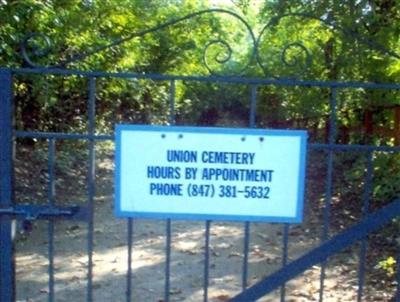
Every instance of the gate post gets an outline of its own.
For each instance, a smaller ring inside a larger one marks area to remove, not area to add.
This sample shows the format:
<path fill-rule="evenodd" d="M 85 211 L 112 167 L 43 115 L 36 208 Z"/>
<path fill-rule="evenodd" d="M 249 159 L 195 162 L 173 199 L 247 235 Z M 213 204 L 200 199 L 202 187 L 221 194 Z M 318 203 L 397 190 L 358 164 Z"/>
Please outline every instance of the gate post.
<path fill-rule="evenodd" d="M 13 204 L 12 198 L 13 194 L 12 189 L 13 182 L 12 178 L 13 168 L 12 158 L 13 154 L 12 123 L 13 116 L 12 103 L 12 73 L 10 69 L 4 69 L 0 68 L 0 208 L 10 208 Z M 8 215 L 2 215 L 0 211 L 0 301 L 5 302 L 10 302 L 15 300 L 14 264 L 13 257 L 13 246 L 11 229 L 11 217 Z"/>

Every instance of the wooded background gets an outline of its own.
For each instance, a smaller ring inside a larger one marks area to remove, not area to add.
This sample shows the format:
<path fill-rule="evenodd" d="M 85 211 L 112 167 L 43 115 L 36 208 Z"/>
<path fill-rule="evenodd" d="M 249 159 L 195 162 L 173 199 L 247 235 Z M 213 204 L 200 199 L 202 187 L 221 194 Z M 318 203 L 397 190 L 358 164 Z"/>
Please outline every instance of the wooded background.
<path fill-rule="evenodd" d="M 394 0 L 352 1 L 263 1 L 240 0 L 224 1 L 123 0 L 119 1 L 72 0 L 68 1 L 2 0 L 0 4 L 0 67 L 27 67 L 21 53 L 21 42 L 31 33 L 45 33 L 51 41 L 48 54 L 41 58 L 32 56 L 32 49 L 27 50 L 39 65 L 54 65 L 98 47 L 200 10 L 218 7 L 228 9 L 243 17 L 249 24 L 257 36 L 261 33 L 258 49 L 259 65 L 251 55 L 253 46 L 246 27 L 236 17 L 223 13 L 207 13 L 127 41 L 66 65 L 73 69 L 190 75 L 206 75 L 210 73 L 203 61 L 203 53 L 214 74 L 237 75 L 246 66 L 242 76 L 311 79 L 329 81 L 398 82 L 400 71 L 400 54 L 399 32 L 400 28 L 399 3 Z M 86 110 L 85 99 L 80 92 L 85 84 L 77 79 L 67 82 L 49 77 L 33 77 L 18 87 L 15 98 L 19 116 L 20 128 L 53 131 L 77 130 L 82 122 L 77 116 Z M 400 109 L 399 95 L 396 91 L 361 90 L 343 92 L 339 106 L 339 138 L 343 143 L 380 142 L 399 145 L 400 141 Z M 260 89 L 258 119 L 260 126 L 273 127 L 295 127 L 313 129 L 315 134 L 326 128 L 329 111 L 326 100 L 327 95 L 316 89 L 290 89 L 269 87 Z M 221 93 L 215 85 L 190 87 L 180 84 L 177 88 L 177 107 L 186 112 L 177 112 L 178 123 L 205 124 L 215 124 L 225 111 L 241 121 L 247 116 L 248 91 L 243 87 L 230 87 Z M 111 109 L 126 119 L 138 119 L 143 122 L 164 122 L 150 119 L 147 112 L 159 110 L 163 100 L 167 95 L 165 86 L 154 85 L 149 81 L 140 82 L 114 81 L 103 83 L 97 107 L 100 120 L 105 120 Z M 225 40 L 232 49 L 232 57 L 221 65 L 216 59 L 227 59 L 229 49 L 222 43 L 211 43 L 204 54 L 208 42 Z M 42 37 L 33 37 L 27 45 L 44 47 Z M 282 53 L 289 44 L 284 57 L 288 64 L 282 63 Z M 308 52 L 302 49 L 299 44 L 304 45 Z M 50 115 L 53 122 L 47 122 Z"/>
<path fill-rule="evenodd" d="M 0 67 L 31 67 L 25 59 L 21 46 L 25 44 L 26 56 L 39 67 L 52 66 L 83 70 L 203 76 L 238 76 L 290 80 L 350 82 L 400 83 L 400 2 L 395 0 L 311 0 L 275 1 L 235 0 L 228 1 L 216 0 L 188 1 L 174 0 L 0 0 Z M 35 75 L 23 75 L 15 79 L 15 97 L 16 129 L 31 131 L 73 132 L 82 133 L 87 131 L 87 79 L 76 76 L 62 77 Z M 340 89 L 337 98 L 337 143 L 347 144 L 400 145 L 400 95 L 397 89 Z M 168 117 L 169 81 L 104 78 L 97 81 L 96 109 L 96 130 L 100 133 L 113 133 L 115 122 L 146 124 L 170 124 Z M 329 103 L 330 92 L 328 88 L 271 86 L 257 87 L 257 102 L 256 126 L 262 128 L 307 129 L 310 136 L 310 142 L 325 142 L 328 136 L 330 108 Z M 175 93 L 176 125 L 249 126 L 250 87 L 242 84 L 237 85 L 205 82 L 186 82 L 176 81 Z M 374 199 L 381 203 L 385 203 L 400 195 L 400 156 L 391 154 L 374 154 Z M 349 185 L 338 184 L 341 196 L 359 194 L 361 189 L 351 186 L 351 182 L 365 172 L 365 158 L 341 158 L 343 176 Z M 222 8 L 235 13 L 211 12 L 201 14 L 153 31 L 146 31 L 190 14 L 212 8 Z M 22 140 L 23 145 L 36 145 L 34 140 Z M 389 261 L 380 266 L 391 267 L 393 275 L 394 264 Z M 246 25 L 255 33 L 253 38 Z M 49 46 L 42 33 L 49 38 Z M 115 41 L 115 46 L 105 47 Z M 124 43 L 117 42 L 126 38 Z"/>

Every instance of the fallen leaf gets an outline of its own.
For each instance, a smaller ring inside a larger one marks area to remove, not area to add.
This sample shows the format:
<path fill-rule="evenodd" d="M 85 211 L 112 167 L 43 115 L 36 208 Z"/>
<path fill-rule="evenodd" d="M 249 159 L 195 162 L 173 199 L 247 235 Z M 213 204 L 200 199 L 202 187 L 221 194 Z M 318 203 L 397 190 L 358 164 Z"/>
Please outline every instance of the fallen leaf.
<path fill-rule="evenodd" d="M 172 295 L 175 295 L 183 293 L 182 292 L 182 290 L 180 289 L 170 289 L 169 293 Z"/>
<path fill-rule="evenodd" d="M 242 257 L 242 253 L 236 252 L 231 252 L 229 255 L 229 257 Z"/>
<path fill-rule="evenodd" d="M 230 296 L 226 294 L 221 294 L 219 295 L 214 297 L 220 301 L 228 301 L 230 298 Z"/>

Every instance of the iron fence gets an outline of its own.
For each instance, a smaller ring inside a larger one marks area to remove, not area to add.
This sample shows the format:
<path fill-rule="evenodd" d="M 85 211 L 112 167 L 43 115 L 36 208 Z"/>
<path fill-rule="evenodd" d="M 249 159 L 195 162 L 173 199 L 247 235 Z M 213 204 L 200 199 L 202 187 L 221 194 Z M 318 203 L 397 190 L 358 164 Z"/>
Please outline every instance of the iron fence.
<path fill-rule="evenodd" d="M 374 225 L 370 217 L 374 154 L 378 152 L 395 153 L 400 152 L 400 147 L 364 145 L 347 145 L 337 144 L 337 93 L 342 89 L 400 89 L 399 84 L 385 84 L 305 81 L 293 80 L 273 80 L 233 77 L 209 77 L 149 75 L 125 73 L 87 72 L 58 69 L 0 69 L 1 137 L 0 149 L 1 159 L 1 273 L 1 301 L 12 301 L 15 297 L 14 289 L 15 276 L 13 272 L 13 246 L 10 229 L 12 217 L 16 216 L 21 219 L 48 219 L 48 298 L 50 302 L 55 299 L 54 240 L 54 223 L 59 219 L 73 219 L 83 221 L 87 224 L 87 301 L 93 301 L 93 261 L 95 176 L 95 143 L 99 141 L 113 141 L 113 134 L 99 134 L 96 130 L 96 81 L 101 78 L 150 79 L 154 81 L 166 82 L 170 85 L 168 101 L 170 110 L 168 120 L 172 126 L 175 122 L 175 83 L 179 81 L 192 82 L 206 82 L 218 84 L 232 83 L 238 85 L 250 86 L 248 118 L 250 128 L 257 127 L 257 92 L 262 86 L 307 87 L 322 87 L 330 90 L 328 103 L 330 107 L 329 139 L 328 143 L 310 143 L 308 147 L 310 152 L 314 150 L 321 151 L 326 154 L 326 172 L 323 217 L 322 247 L 312 252 L 323 256 L 314 258 L 321 262 L 320 285 L 320 302 L 324 296 L 324 284 L 326 276 L 327 257 L 337 252 L 336 239 L 330 242 L 330 221 L 334 178 L 334 155 L 339 152 L 362 153 L 367 155 L 362 201 L 362 217 L 366 217 L 363 224 L 369 231 L 360 236 L 347 235 L 347 244 L 350 245 L 361 239 L 361 246 L 359 256 L 358 287 L 357 293 L 358 301 L 362 300 L 365 282 L 366 251 L 367 245 L 366 235 L 372 231 L 367 228 Z M 72 76 L 79 76 L 87 79 L 87 109 L 88 129 L 86 133 L 69 133 L 29 131 L 14 129 L 12 121 L 13 117 L 13 78 L 23 74 L 51 75 L 67 77 Z M 30 138 L 47 141 L 48 147 L 48 191 L 47 204 L 40 206 L 18 204 L 18 200 L 13 200 L 13 141 L 23 138 Z M 54 171 L 56 147 L 56 142 L 62 140 L 80 140 L 88 142 L 87 203 L 79 206 L 58 206 L 54 199 L 55 176 Z M 134 239 L 133 218 L 128 218 L 127 223 L 127 247 L 126 300 L 130 301 L 140 297 L 134 297 L 132 258 Z M 170 300 L 171 250 L 171 220 L 167 219 L 165 230 L 165 274 L 164 301 Z M 204 302 L 208 300 L 210 249 L 210 228 L 213 222 L 205 221 L 203 291 Z M 282 259 L 283 275 L 292 276 L 289 272 L 295 267 L 300 271 L 315 263 L 308 262 L 304 267 L 295 262 L 289 263 L 288 245 L 290 225 L 283 225 Z M 248 270 L 251 223 L 244 223 L 242 278 L 242 292 L 248 288 L 249 275 Z M 265 288 L 274 284 L 274 288 L 281 287 L 281 301 L 285 301 L 285 283 L 289 278 L 278 278 L 276 282 L 268 283 L 270 279 L 258 287 Z M 398 214 L 398 203 L 383 211 L 389 212 L 392 218 Z M 244 301 L 253 296 L 244 296 Z M 265 293 L 259 289 L 258 293 Z M 387 217 L 385 223 L 389 222 Z"/>

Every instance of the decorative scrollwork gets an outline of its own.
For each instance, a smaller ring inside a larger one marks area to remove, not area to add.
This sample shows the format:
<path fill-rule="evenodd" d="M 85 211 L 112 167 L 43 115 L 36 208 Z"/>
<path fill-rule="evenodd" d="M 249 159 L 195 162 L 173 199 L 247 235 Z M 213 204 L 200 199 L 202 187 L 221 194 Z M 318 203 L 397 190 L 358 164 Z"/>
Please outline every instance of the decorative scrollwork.
<path fill-rule="evenodd" d="M 31 34 L 26 38 L 24 40 L 21 47 L 24 60 L 29 66 L 34 67 L 56 68 L 61 66 L 65 66 L 71 63 L 81 61 L 90 56 L 101 51 L 117 46 L 135 38 L 138 38 L 184 21 L 190 19 L 206 14 L 213 13 L 219 13 L 228 15 L 233 17 L 241 23 L 248 32 L 252 45 L 253 50 L 249 56 L 248 64 L 238 72 L 240 73 L 244 71 L 254 58 L 256 50 L 255 43 L 255 36 L 249 24 L 240 16 L 232 11 L 221 9 L 208 9 L 189 14 L 183 17 L 169 21 L 155 27 L 138 32 L 133 33 L 125 37 L 119 38 L 108 44 L 103 46 L 93 48 L 83 53 L 73 56 L 58 64 L 54 65 L 41 66 L 30 57 L 33 56 L 41 58 L 48 53 L 50 46 L 50 39 L 43 34 Z M 213 59 L 217 65 L 226 64 L 232 59 L 233 50 L 227 41 L 219 39 L 220 40 L 212 40 L 207 43 L 203 50 L 203 61 L 207 70 L 214 75 L 220 74 L 212 68 L 209 59 L 207 59 L 207 54 L 211 48 L 217 45 L 223 46 L 224 50 L 223 54 L 220 50 L 217 55 L 213 56 Z M 39 37 L 45 40 L 49 47 L 46 47 L 46 52 L 39 52 L 35 50 L 30 56 L 27 45 L 33 37 Z"/>
<path fill-rule="evenodd" d="M 68 64 L 81 61 L 88 57 L 97 53 L 120 45 L 135 38 L 139 38 L 151 33 L 158 31 L 177 24 L 186 20 L 195 18 L 205 14 L 224 14 L 234 18 L 243 26 L 248 35 L 248 39 L 251 48 L 247 53 L 247 62 L 242 58 L 238 61 L 234 61 L 233 56 L 235 49 L 228 41 L 220 39 L 213 39 L 206 43 L 203 49 L 203 60 L 204 66 L 211 75 L 222 75 L 221 69 L 226 73 L 236 73 L 233 75 L 242 75 L 248 68 L 252 64 L 256 64 L 263 72 L 265 77 L 276 77 L 270 73 L 266 65 L 261 58 L 261 38 L 265 33 L 278 25 L 283 18 L 295 17 L 317 21 L 324 25 L 330 30 L 337 30 L 356 39 L 360 42 L 367 45 L 383 54 L 392 56 L 400 60 L 400 55 L 394 52 L 389 50 L 375 42 L 371 41 L 360 35 L 356 31 L 342 28 L 327 19 L 317 17 L 304 13 L 293 13 L 276 16 L 271 18 L 267 24 L 263 27 L 256 38 L 252 29 L 248 22 L 243 18 L 234 12 L 228 10 L 215 8 L 200 11 L 189 14 L 180 18 L 174 19 L 160 25 L 139 32 L 135 32 L 127 36 L 117 39 L 106 45 L 92 48 L 88 47 L 88 51 L 72 56 L 57 64 L 44 66 L 37 63 L 44 58 L 49 52 L 51 48 L 51 43 L 49 38 L 45 35 L 41 33 L 33 33 L 28 35 L 21 43 L 21 50 L 22 56 L 27 64 L 34 68 L 40 67 L 55 68 L 68 65 Z M 312 66 L 312 59 L 311 53 L 303 43 L 295 41 L 283 46 L 280 52 L 280 63 L 288 69 L 292 69 L 291 75 L 298 76 Z M 275 64 L 277 60 L 274 60 L 270 57 L 266 57 L 267 62 Z M 242 63 L 244 66 L 237 66 Z"/>
<path fill-rule="evenodd" d="M 286 66 L 291 67 L 295 67 L 300 70 L 304 71 L 310 67 L 312 63 L 312 58 L 310 53 L 308 49 L 302 44 L 298 42 L 294 42 L 287 45 L 283 48 L 281 55 L 281 60 Z M 288 54 L 291 50 L 295 50 L 297 54 L 293 55 Z M 302 61 L 301 54 L 303 54 L 304 59 Z"/>
<path fill-rule="evenodd" d="M 49 54 L 51 47 L 51 42 L 48 36 L 42 33 L 31 33 L 22 40 L 21 47 L 21 53 L 25 61 L 29 66 L 34 67 L 41 67 L 32 57 L 33 56 L 37 59 L 43 58 Z"/>
<path fill-rule="evenodd" d="M 213 40 L 209 42 L 208 42 L 204 48 L 203 53 L 203 60 L 204 64 L 208 71 L 212 74 L 214 73 L 212 69 L 209 64 L 207 57 L 207 53 L 211 48 L 216 47 L 220 48 L 221 46 L 223 47 L 223 51 L 218 51 L 213 57 L 214 60 L 219 64 L 224 64 L 231 60 L 232 54 L 232 49 L 229 44 L 226 41 L 222 40 Z"/>
<path fill-rule="evenodd" d="M 280 55 L 279 60 L 283 67 L 288 67 L 285 69 L 291 69 L 285 77 L 298 77 L 311 67 L 312 63 L 312 56 L 310 51 L 303 43 L 296 41 L 287 44 L 283 46 L 277 54 Z M 277 76 L 272 74 L 268 67 L 267 69 L 267 64 L 262 61 L 260 47 L 261 49 L 261 40 L 263 36 L 267 31 L 272 29 L 279 25 L 280 21 L 285 18 L 290 16 L 294 17 L 298 17 L 300 16 L 304 18 L 311 17 L 305 14 L 288 14 L 272 17 L 267 24 L 263 27 L 258 36 L 256 44 L 257 50 L 256 60 L 258 65 L 262 70 L 265 76 L 277 78 Z M 271 57 L 267 57 L 269 63 L 277 61 Z M 317 18 L 312 17 L 310 18 L 316 19 L 321 20 Z"/>

